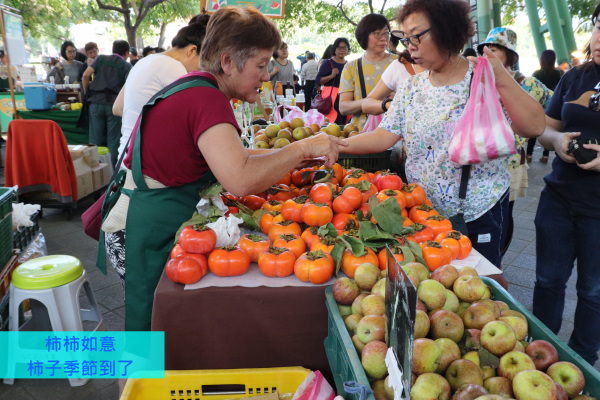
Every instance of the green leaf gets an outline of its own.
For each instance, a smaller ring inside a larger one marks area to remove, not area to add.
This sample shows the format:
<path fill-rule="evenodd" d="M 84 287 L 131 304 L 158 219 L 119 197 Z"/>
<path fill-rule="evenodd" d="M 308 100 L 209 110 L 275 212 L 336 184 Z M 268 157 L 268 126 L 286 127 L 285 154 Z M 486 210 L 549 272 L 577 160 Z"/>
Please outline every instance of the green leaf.
<path fill-rule="evenodd" d="M 361 191 L 361 192 L 366 191 L 370 189 L 372 185 L 372 183 L 366 180 L 364 180 L 354 184 L 346 185 L 355 187 Z"/>
<path fill-rule="evenodd" d="M 477 352 L 480 360 L 480 366 L 484 366 L 488 365 L 493 367 L 494 369 L 498 368 L 500 359 L 496 356 L 492 354 L 484 348 L 480 348 Z"/>
<path fill-rule="evenodd" d="M 252 216 L 246 213 L 241 212 L 239 213 L 235 213 L 234 215 L 239 218 L 243 220 L 242 224 L 250 229 L 257 231 L 260 231 L 260 227 L 258 223 L 254 220 Z"/>
<path fill-rule="evenodd" d="M 406 264 L 410 262 L 413 262 L 415 259 L 414 253 L 411 251 L 410 247 L 406 246 L 400 246 L 400 248 L 404 256 L 404 260 L 399 264 L 403 265 Z"/>
<path fill-rule="evenodd" d="M 360 239 L 346 235 L 344 235 L 340 238 L 344 244 L 345 244 L 346 248 L 350 250 L 354 256 L 358 257 L 362 257 L 366 254 L 364 245 Z"/>
<path fill-rule="evenodd" d="M 378 225 L 383 229 L 388 232 L 396 234 L 403 234 L 404 229 L 403 224 L 404 219 L 402 215 L 402 209 L 395 198 L 390 197 L 372 208 L 371 211 Z"/>
<path fill-rule="evenodd" d="M 201 191 L 200 193 L 200 197 L 207 198 L 216 197 L 214 196 L 219 196 L 223 189 L 222 185 L 220 183 L 216 182 L 207 188 Z"/>
<path fill-rule="evenodd" d="M 338 235 L 337 229 L 335 227 L 332 223 L 328 223 L 328 224 L 321 226 L 318 230 L 317 234 L 321 236 L 324 236 L 337 237 Z"/>
<path fill-rule="evenodd" d="M 180 227 L 176 233 L 175 236 L 174 244 L 177 244 L 178 242 L 181 231 L 186 227 L 190 225 L 201 224 L 205 224 L 209 222 L 209 220 L 207 217 L 200 214 L 196 212 L 194 212 L 191 219 L 187 221 L 184 222 Z"/>
<path fill-rule="evenodd" d="M 337 276 L 341 267 L 341 262 L 345 248 L 345 247 L 344 243 L 339 243 L 335 244 L 330 254 L 333 259 L 335 263 L 336 268 L 335 271 L 335 275 Z"/>
<path fill-rule="evenodd" d="M 366 244 L 369 242 L 376 242 L 382 240 L 386 242 L 382 246 L 393 240 L 394 241 L 396 240 L 393 235 L 380 229 L 378 226 L 368 221 L 360 222 L 359 233 L 359 237 L 362 242 Z"/>
<path fill-rule="evenodd" d="M 208 218 L 213 222 L 224 215 L 222 211 L 217 207 L 211 204 L 211 205 L 209 208 Z"/>
<path fill-rule="evenodd" d="M 368 201 L 368 209 L 371 214 L 373 209 L 373 208 L 377 206 L 379 203 L 379 201 L 375 195 L 374 195 L 370 197 Z"/>
<path fill-rule="evenodd" d="M 406 243 L 409 247 L 414 255 L 416 261 L 423 264 L 423 265 L 427 265 L 423 257 L 422 249 L 421 248 L 419 244 L 411 241 L 406 241 Z"/>

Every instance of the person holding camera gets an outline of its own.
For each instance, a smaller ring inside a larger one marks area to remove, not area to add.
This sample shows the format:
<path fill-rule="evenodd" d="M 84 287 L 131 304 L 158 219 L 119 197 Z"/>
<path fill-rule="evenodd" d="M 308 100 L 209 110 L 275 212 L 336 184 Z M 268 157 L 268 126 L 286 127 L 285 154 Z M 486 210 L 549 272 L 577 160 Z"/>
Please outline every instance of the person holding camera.
<path fill-rule="evenodd" d="M 536 279 L 533 298 L 533 314 L 556 334 L 560 331 L 565 301 L 565 287 L 577 260 L 577 291 L 578 299 L 575 312 L 574 327 L 568 345 L 593 366 L 597 360 L 600 347 L 600 337 L 597 333 L 600 329 L 600 269 L 598 265 L 600 250 L 596 240 L 600 235 L 600 147 L 597 143 L 600 138 L 599 122 L 600 117 L 600 2 L 594 10 L 592 18 L 593 29 L 585 61 L 567 72 L 558 84 L 546 113 L 546 130 L 538 140 L 547 149 L 556 151 L 551 173 L 544 178 L 546 185 L 541 195 L 535 219 L 536 235 Z"/>

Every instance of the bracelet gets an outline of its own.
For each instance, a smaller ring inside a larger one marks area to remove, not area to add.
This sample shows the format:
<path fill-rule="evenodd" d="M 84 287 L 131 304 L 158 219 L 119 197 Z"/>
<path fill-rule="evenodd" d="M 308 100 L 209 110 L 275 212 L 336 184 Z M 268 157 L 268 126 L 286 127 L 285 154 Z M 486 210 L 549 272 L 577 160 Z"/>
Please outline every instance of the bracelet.
<path fill-rule="evenodd" d="M 393 99 L 387 98 L 382 101 L 382 109 L 384 113 L 388 111 L 387 107 L 386 109 L 386 104 L 393 101 L 391 100 Z"/>

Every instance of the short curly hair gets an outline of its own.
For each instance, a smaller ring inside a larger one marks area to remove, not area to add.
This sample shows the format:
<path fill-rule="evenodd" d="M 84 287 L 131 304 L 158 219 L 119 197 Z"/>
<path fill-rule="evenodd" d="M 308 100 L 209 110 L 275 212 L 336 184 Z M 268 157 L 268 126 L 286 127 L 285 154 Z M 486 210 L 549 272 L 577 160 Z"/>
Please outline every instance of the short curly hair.
<path fill-rule="evenodd" d="M 377 31 L 381 29 L 386 28 L 390 31 L 390 26 L 388 20 L 384 15 L 376 13 L 372 13 L 363 17 L 358 24 L 355 31 L 355 36 L 360 46 L 366 51 L 368 46 L 368 41 L 370 33 Z"/>
<path fill-rule="evenodd" d="M 463 0 L 408 0 L 404 6 L 400 11 L 397 18 L 398 23 L 401 24 L 411 15 L 417 13 L 423 13 L 428 19 L 431 25 L 431 35 L 432 39 L 440 51 L 449 56 L 461 52 L 467 42 L 472 38 L 475 33 L 473 21 L 471 20 L 469 3 Z"/>

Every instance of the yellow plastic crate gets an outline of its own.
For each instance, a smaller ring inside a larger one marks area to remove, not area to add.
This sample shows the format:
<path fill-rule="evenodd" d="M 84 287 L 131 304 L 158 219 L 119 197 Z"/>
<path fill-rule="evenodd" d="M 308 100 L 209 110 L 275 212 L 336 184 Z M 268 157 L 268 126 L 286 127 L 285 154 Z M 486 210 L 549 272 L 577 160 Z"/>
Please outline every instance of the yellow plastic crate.
<path fill-rule="evenodd" d="M 285 367 L 281 368 L 247 369 L 175 371 L 165 371 L 165 379 L 128 379 L 120 400 L 221 400 L 260 395 L 276 392 L 280 394 L 289 393 L 291 398 L 299 386 L 310 373 L 310 370 L 300 367 Z"/>

